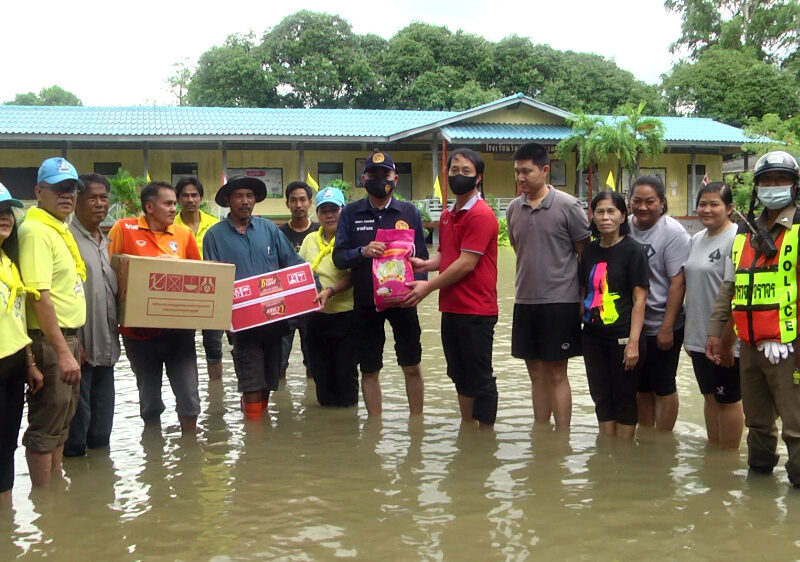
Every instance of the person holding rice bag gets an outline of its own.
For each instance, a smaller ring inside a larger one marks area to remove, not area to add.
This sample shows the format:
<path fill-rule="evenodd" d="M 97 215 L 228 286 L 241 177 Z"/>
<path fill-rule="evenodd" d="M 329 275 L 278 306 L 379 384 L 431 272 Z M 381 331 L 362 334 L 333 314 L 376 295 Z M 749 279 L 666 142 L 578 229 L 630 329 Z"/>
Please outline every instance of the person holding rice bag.
<path fill-rule="evenodd" d="M 388 243 L 375 240 L 379 229 L 410 230 L 414 232 L 415 256 L 424 259 L 428 258 L 420 212 L 413 204 L 396 199 L 392 195 L 398 180 L 395 165 L 390 155 L 384 152 L 375 152 L 366 159 L 362 179 L 368 197 L 350 203 L 341 211 L 333 253 L 333 263 L 340 269 L 350 269 L 354 295 L 360 368 L 362 375 L 362 394 L 369 415 L 380 415 L 382 411 L 382 396 L 378 376 L 383 365 L 382 357 L 385 340 L 384 324 L 388 320 L 393 330 L 398 364 L 404 373 L 410 413 L 421 414 L 423 407 L 423 380 L 420 365 L 421 358 L 420 327 L 416 308 L 395 306 L 380 311 L 376 310 L 376 294 L 373 278 L 373 260 L 382 258 Z M 414 276 L 420 281 L 427 277 L 425 273 Z"/>
<path fill-rule="evenodd" d="M 415 305 L 433 291 L 439 289 L 439 309 L 441 313 L 441 339 L 447 366 L 447 374 L 456 386 L 462 426 L 474 426 L 477 420 L 479 428 L 490 429 L 496 421 L 498 394 L 492 364 L 494 330 L 498 317 L 497 292 L 497 248 L 498 222 L 493 209 L 479 196 L 484 167 L 484 163 L 478 152 L 463 147 L 451 153 L 447 165 L 449 185 L 457 200 L 443 212 L 440 219 L 440 246 L 435 256 L 427 261 L 412 258 L 415 270 L 440 272 L 433 281 L 414 281 L 412 291 L 405 297 L 404 304 Z"/>

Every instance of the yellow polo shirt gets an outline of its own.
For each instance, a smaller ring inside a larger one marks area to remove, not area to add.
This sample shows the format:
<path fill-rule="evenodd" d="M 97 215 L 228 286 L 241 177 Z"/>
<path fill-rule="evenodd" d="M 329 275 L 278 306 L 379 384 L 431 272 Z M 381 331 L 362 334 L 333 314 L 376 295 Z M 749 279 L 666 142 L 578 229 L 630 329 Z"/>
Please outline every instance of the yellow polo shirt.
<path fill-rule="evenodd" d="M 25 285 L 38 290 L 48 290 L 60 327 L 65 328 L 79 328 L 85 323 L 86 307 L 83 283 L 78 274 L 75 262 L 66 243 L 55 229 L 37 220 L 23 220 L 19 227 L 20 272 Z M 29 329 L 42 329 L 29 301 L 27 307 L 27 324 Z M 72 236 L 65 222 L 62 227 Z"/>
<path fill-rule="evenodd" d="M 32 341 L 27 334 L 25 303 L 25 292 L 20 290 L 16 295 L 10 312 L 7 310 L 11 291 L 8 285 L 1 280 L 6 279 L 14 279 L 13 270 L 17 268 L 0 248 L 0 269 L 2 273 L 0 277 L 0 335 L 0 358 L 6 358 L 16 353 Z"/>
<path fill-rule="evenodd" d="M 203 239 L 208 229 L 220 220 L 215 217 L 200 210 L 200 221 L 197 232 L 193 233 L 201 258 L 203 254 Z M 175 215 L 174 224 L 185 226 L 191 231 L 191 228 L 182 221 L 180 213 Z"/>
<path fill-rule="evenodd" d="M 328 254 L 320 262 L 315 272 L 319 278 L 321 284 L 323 288 L 333 286 L 336 282 L 350 274 L 349 270 L 341 270 L 335 267 L 332 260 L 332 255 Z M 326 305 L 322 312 L 331 314 L 353 310 L 353 290 L 352 286 L 346 290 L 335 294 L 334 296 L 327 300 Z M 320 248 L 316 232 L 306 235 L 299 252 L 302 258 L 310 264 L 313 263 L 314 259 L 320 252 Z"/>

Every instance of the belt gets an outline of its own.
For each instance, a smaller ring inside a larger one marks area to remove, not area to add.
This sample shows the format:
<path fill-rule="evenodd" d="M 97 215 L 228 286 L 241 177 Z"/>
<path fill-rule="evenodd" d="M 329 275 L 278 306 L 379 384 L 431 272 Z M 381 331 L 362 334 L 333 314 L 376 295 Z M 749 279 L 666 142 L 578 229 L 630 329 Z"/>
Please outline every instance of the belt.
<path fill-rule="evenodd" d="M 77 336 L 77 328 L 67 328 L 59 327 L 60 330 L 65 337 L 73 336 Z M 43 331 L 39 329 L 28 329 L 28 335 L 32 337 L 44 336 L 45 335 Z"/>

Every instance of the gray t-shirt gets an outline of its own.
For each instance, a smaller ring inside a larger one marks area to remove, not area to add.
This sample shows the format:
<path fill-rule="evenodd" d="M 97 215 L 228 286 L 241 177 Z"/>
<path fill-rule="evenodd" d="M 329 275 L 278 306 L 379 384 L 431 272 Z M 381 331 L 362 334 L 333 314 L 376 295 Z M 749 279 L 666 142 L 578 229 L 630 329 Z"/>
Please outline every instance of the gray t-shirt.
<path fill-rule="evenodd" d="M 575 197 L 548 186 L 550 191 L 535 209 L 527 203 L 525 193 L 511 202 L 506 210 L 509 238 L 516 251 L 516 293 L 515 302 L 520 304 L 575 303 L 580 301 L 577 271 L 577 258 L 574 243 L 590 238 L 590 232 L 586 212 Z"/>
<path fill-rule="evenodd" d="M 681 272 L 688 257 L 691 240 L 689 234 L 679 222 L 664 214 L 651 229 L 640 230 L 633 224 L 633 217 L 629 218 L 631 237 L 645 247 L 650 267 L 650 289 L 647 296 L 644 329 L 646 335 L 651 336 L 656 335 L 662 324 L 665 315 L 670 279 Z M 676 330 L 684 326 L 684 314 L 681 308 L 674 325 Z"/>
<path fill-rule="evenodd" d="M 704 352 L 708 333 L 708 324 L 721 283 L 732 273 L 731 250 L 737 230 L 736 224 L 732 224 L 725 230 L 711 238 L 705 229 L 693 236 L 691 240 L 691 250 L 685 265 L 686 292 L 685 301 L 686 324 L 684 346 L 687 351 Z"/>

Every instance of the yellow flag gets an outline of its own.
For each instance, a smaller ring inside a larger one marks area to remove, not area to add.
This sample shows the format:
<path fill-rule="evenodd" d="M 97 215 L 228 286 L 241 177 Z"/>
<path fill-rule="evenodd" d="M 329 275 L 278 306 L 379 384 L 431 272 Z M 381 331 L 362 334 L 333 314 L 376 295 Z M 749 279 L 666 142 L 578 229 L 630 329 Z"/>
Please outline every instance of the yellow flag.
<path fill-rule="evenodd" d="M 609 171 L 609 173 L 606 182 L 607 185 L 612 191 L 615 190 L 615 183 L 612 171 Z"/>
<path fill-rule="evenodd" d="M 151 182 L 151 178 L 148 170 L 146 174 L 146 179 L 147 183 L 149 183 Z"/>
<path fill-rule="evenodd" d="M 437 176 L 433 185 L 434 196 L 438 198 L 442 204 L 444 204 L 443 199 L 443 197 L 438 175 Z"/>
<path fill-rule="evenodd" d="M 309 171 L 307 174 L 306 183 L 316 191 L 319 191 L 319 186 L 318 184 L 311 175 Z"/>

